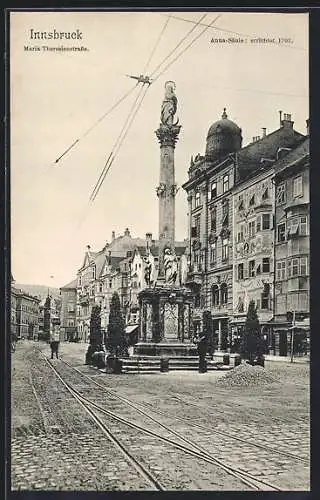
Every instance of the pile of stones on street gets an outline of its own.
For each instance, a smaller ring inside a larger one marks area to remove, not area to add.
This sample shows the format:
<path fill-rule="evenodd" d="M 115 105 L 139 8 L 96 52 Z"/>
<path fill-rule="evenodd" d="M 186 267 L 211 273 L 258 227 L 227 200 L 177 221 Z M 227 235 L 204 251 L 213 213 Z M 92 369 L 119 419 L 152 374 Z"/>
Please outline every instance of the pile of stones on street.
<path fill-rule="evenodd" d="M 250 365 L 246 363 L 243 363 L 224 375 L 216 381 L 216 385 L 220 387 L 226 388 L 231 387 L 247 387 L 265 385 L 277 382 L 275 378 L 262 367 L 258 365 L 254 366 Z"/>

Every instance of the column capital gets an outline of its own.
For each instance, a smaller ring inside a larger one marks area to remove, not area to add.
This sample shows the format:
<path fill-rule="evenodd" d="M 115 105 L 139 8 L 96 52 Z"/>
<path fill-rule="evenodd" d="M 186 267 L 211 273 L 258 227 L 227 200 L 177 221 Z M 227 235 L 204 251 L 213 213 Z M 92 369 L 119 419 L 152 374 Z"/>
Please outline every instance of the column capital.
<path fill-rule="evenodd" d="M 181 127 L 180 125 L 168 125 L 160 124 L 159 128 L 155 131 L 155 133 L 159 141 L 161 147 L 168 146 L 175 147 Z"/>

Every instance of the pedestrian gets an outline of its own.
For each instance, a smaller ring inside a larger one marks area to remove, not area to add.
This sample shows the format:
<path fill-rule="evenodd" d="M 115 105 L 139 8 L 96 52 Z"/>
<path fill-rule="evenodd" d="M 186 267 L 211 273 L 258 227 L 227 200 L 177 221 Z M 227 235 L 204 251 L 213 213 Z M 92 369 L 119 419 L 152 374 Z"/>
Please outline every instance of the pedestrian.
<path fill-rule="evenodd" d="M 52 336 L 51 337 L 50 341 L 51 355 L 51 359 L 53 359 L 55 353 L 57 359 L 58 359 L 58 355 L 60 340 L 60 336 L 59 332 L 54 332 Z"/>
<path fill-rule="evenodd" d="M 199 373 L 204 373 L 207 371 L 206 360 L 206 356 L 208 348 L 208 341 L 206 335 L 202 333 L 199 337 L 198 334 L 194 339 L 194 343 L 198 344 L 197 345 L 197 350 L 199 357 Z"/>

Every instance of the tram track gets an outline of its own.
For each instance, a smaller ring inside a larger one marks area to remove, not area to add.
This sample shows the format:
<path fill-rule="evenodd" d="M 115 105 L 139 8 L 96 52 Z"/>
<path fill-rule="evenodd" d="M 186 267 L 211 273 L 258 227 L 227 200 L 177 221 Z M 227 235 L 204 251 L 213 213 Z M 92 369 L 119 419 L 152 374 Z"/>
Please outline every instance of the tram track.
<path fill-rule="evenodd" d="M 170 428 L 158 420 L 152 417 L 150 414 L 139 408 L 131 401 L 118 395 L 95 381 L 64 360 L 55 366 L 45 357 L 47 363 L 55 373 L 68 390 L 79 403 L 96 418 L 100 420 L 100 424 L 105 433 L 110 431 L 107 425 L 101 421 L 101 418 L 97 416 L 97 412 L 125 426 L 147 435 L 177 449 L 182 452 L 195 458 L 217 467 L 240 481 L 252 490 L 266 490 L 281 491 L 281 488 L 265 480 L 258 478 L 253 474 L 240 468 L 237 468 L 227 464 L 212 455 L 207 451 L 189 439 Z M 122 417 L 97 403 L 89 399 L 67 382 L 65 377 L 60 374 L 57 366 L 66 366 L 74 372 L 78 373 L 93 383 L 105 392 L 117 398 L 155 423 L 159 429 L 159 427 L 174 435 L 186 444 L 182 444 L 145 427 L 137 424 L 132 421 Z"/>
<path fill-rule="evenodd" d="M 257 478 L 253 475 L 243 470 L 235 468 L 225 464 L 220 460 L 214 457 L 197 445 L 188 439 L 180 435 L 160 422 L 153 419 L 154 422 L 164 428 L 171 433 L 175 434 L 178 438 L 186 443 L 188 447 L 161 435 L 151 430 L 141 426 L 108 410 L 84 396 L 77 390 L 72 387 L 60 374 L 56 368 L 47 360 L 45 360 L 68 390 L 88 411 L 98 419 L 102 428 L 110 432 L 107 427 L 96 414 L 93 410 L 88 408 L 88 406 L 120 423 L 136 430 L 176 448 L 181 451 L 196 458 L 218 467 L 234 477 L 253 490 L 265 490 L 282 491 L 277 486 Z"/>
<path fill-rule="evenodd" d="M 158 420 L 154 419 L 150 414 L 150 411 L 156 415 L 182 422 L 187 424 L 192 427 L 208 433 L 208 429 L 204 425 L 198 424 L 184 417 L 180 417 L 154 408 L 147 404 L 142 402 L 137 403 L 125 397 L 120 395 L 116 392 L 97 382 L 91 377 L 85 374 L 75 367 L 66 361 L 62 360 L 63 363 L 73 370 L 108 394 L 118 399 L 145 416 L 154 422 L 167 430 L 169 430 L 168 426 L 166 426 Z M 309 464 L 308 458 L 294 454 L 289 452 L 265 445 L 257 443 L 251 441 L 229 433 L 215 429 L 210 429 L 210 434 L 219 436 L 230 439 L 267 452 L 288 458 L 302 463 Z M 184 404 L 199 407 L 201 406 L 188 402 Z M 175 398 L 184 402 L 181 398 L 175 396 Z M 181 438 L 180 434 L 176 433 L 177 437 Z M 146 412 L 141 408 L 145 408 L 149 412 Z M 170 432 L 175 433 L 171 428 Z"/>

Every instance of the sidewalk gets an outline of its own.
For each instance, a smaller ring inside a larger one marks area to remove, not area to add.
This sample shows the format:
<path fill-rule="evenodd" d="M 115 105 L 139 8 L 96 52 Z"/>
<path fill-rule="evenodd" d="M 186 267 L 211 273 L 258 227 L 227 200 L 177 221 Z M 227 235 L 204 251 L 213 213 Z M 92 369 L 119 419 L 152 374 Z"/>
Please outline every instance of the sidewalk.
<path fill-rule="evenodd" d="M 266 355 L 265 354 L 265 359 L 266 361 L 283 362 L 290 363 L 291 359 L 290 355 L 286 356 Z M 302 363 L 306 364 L 310 362 L 310 355 L 306 355 L 308 356 L 302 356 L 300 357 L 294 356 L 293 361 L 293 363 Z"/>

